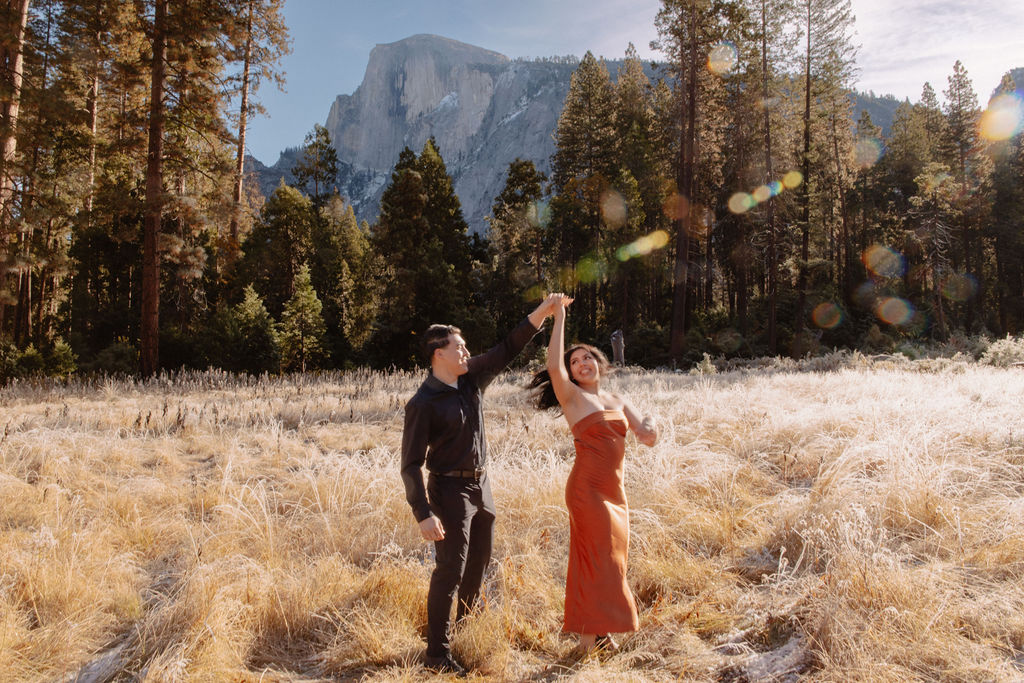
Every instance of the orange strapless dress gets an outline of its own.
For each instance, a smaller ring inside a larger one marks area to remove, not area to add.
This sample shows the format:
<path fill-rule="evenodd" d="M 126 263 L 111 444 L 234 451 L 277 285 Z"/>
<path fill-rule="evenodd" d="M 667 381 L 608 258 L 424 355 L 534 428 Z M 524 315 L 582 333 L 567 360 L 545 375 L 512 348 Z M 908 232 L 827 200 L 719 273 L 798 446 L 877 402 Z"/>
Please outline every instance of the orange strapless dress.
<path fill-rule="evenodd" d="M 603 410 L 587 415 L 572 427 L 576 451 L 575 462 L 567 481 L 565 494 L 570 520 L 570 541 L 566 588 L 563 632 L 604 634 L 637 631 L 639 624 L 635 602 L 626 580 L 629 533 L 628 508 L 623 482 L 623 460 L 628 423 L 622 411 Z"/>

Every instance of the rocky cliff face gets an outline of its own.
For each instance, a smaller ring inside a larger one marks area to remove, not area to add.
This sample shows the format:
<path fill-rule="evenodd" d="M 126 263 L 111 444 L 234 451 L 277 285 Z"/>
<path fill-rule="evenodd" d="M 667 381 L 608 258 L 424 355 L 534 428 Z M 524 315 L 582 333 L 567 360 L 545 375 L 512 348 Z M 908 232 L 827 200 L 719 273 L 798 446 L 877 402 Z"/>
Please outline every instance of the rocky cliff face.
<path fill-rule="evenodd" d="M 509 163 L 518 158 L 531 160 L 543 171 L 548 173 L 554 146 L 553 135 L 575 64 L 534 61 L 513 61 L 498 53 L 437 36 L 419 35 L 373 48 L 362 84 L 350 95 L 338 95 L 325 122 L 341 161 L 337 189 L 352 202 L 358 217 L 373 222 L 379 213 L 379 199 L 401 150 L 407 146 L 418 154 L 430 135 L 435 138 L 453 181 L 471 231 L 484 231 L 494 197 L 502 190 Z M 287 183 L 296 155 L 288 149 L 273 167 L 254 164 L 263 194 L 271 193 L 283 176 Z"/>

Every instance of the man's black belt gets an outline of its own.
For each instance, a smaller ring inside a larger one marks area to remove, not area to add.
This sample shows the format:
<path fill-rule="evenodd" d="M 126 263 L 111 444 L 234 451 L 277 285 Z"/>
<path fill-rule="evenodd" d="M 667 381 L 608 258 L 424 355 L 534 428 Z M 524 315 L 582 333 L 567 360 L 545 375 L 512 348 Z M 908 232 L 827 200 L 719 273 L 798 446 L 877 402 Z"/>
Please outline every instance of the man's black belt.
<path fill-rule="evenodd" d="M 479 480 L 485 475 L 485 468 L 478 468 L 476 469 L 461 470 L 463 469 L 452 470 L 445 472 L 438 472 L 432 473 L 438 476 L 446 477 L 461 478 Z"/>

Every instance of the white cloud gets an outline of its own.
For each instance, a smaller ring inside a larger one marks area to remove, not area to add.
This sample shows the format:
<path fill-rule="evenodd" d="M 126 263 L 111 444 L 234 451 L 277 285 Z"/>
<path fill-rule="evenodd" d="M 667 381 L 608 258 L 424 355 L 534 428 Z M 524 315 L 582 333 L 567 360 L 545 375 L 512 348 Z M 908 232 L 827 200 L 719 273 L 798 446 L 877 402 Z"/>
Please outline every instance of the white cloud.
<path fill-rule="evenodd" d="M 859 88 L 918 100 L 924 82 L 929 82 L 940 96 L 957 60 L 962 62 L 973 82 L 980 104 L 984 104 L 1004 73 L 1012 68 L 1024 67 L 1024 43 L 1019 32 L 1024 24 L 1024 4 L 999 0 L 899 0 L 851 0 L 856 19 L 856 41 L 861 45 L 858 60 L 860 71 Z"/>

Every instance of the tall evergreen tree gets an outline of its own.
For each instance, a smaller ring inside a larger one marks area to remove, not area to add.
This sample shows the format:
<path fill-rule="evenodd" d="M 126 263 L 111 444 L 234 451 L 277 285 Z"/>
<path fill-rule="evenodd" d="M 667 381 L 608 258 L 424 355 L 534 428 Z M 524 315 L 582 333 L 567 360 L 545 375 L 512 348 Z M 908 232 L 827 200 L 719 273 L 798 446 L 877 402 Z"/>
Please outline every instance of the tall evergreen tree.
<path fill-rule="evenodd" d="M 493 261 L 493 283 L 488 289 L 489 303 L 499 329 L 510 329 L 518 320 L 518 310 L 509 306 L 510 302 L 526 299 L 531 288 L 544 288 L 548 260 L 548 238 L 544 213 L 545 208 L 539 204 L 544 194 L 545 175 L 537 170 L 533 162 L 518 158 L 509 164 L 504 188 L 495 199 L 490 220 L 489 242 Z"/>
<path fill-rule="evenodd" d="M 280 316 L 286 301 L 292 297 L 299 269 L 312 259 L 315 214 L 311 201 L 294 188 L 282 183 L 267 200 L 251 233 L 242 246 L 243 255 L 237 267 L 239 287 L 252 283 L 264 299 L 271 315 Z"/>
<path fill-rule="evenodd" d="M 681 209 L 676 211 L 675 230 L 675 262 L 674 266 L 670 350 L 672 358 L 680 359 L 685 347 L 685 337 L 690 309 L 694 303 L 690 296 L 694 273 L 691 262 L 691 249 L 694 237 L 702 232 L 699 227 L 705 220 L 696 198 L 701 175 L 708 170 L 701 167 L 700 128 L 706 124 L 702 109 L 710 104 L 706 89 L 717 86 L 704 69 L 712 46 L 725 38 L 730 18 L 738 12 L 740 5 L 729 0 L 664 0 L 655 21 L 659 37 L 657 45 L 667 55 L 676 80 L 680 124 L 678 130 L 680 137 L 676 170 L 676 189 Z"/>
<path fill-rule="evenodd" d="M 560 286 L 574 293 L 581 316 L 580 321 L 583 336 L 593 336 L 596 332 L 599 305 L 598 288 L 603 275 L 604 263 L 601 253 L 605 228 L 602 221 L 601 202 L 616 174 L 615 107 L 614 89 L 606 65 L 588 51 L 571 77 L 569 91 L 555 131 L 556 150 L 552 158 L 552 180 L 556 194 L 551 203 L 551 225 L 555 235 L 554 247 L 560 261 L 573 274 Z"/>
<path fill-rule="evenodd" d="M 283 0 L 233 0 L 236 6 L 229 36 L 233 48 L 232 57 L 234 62 L 240 63 L 241 69 L 238 79 L 239 110 L 237 128 L 237 146 L 232 194 L 232 211 L 227 238 L 229 254 L 236 251 L 239 244 L 239 234 L 242 212 L 245 149 L 249 118 L 252 114 L 261 112 L 261 108 L 255 100 L 249 100 L 264 80 L 274 80 L 279 86 L 283 84 L 283 74 L 274 69 L 282 57 L 290 52 L 289 36 L 283 18 Z"/>
<path fill-rule="evenodd" d="M 462 265 L 470 262 L 465 234 L 459 230 L 465 223 L 444 167 L 433 141 L 427 141 L 419 158 L 407 147 L 401 152 L 390 182 L 382 194 L 380 218 L 372 230 L 372 242 L 380 259 L 381 305 L 373 346 L 377 363 L 384 365 L 396 364 L 405 368 L 415 364 L 418 354 L 417 335 L 431 323 L 451 322 L 463 328 L 469 338 L 483 342 L 493 336 L 493 328 L 486 333 L 482 327 L 487 316 L 483 309 L 472 309 L 469 274 Z"/>
<path fill-rule="evenodd" d="M 818 167 L 812 170 L 821 171 L 830 155 L 815 151 L 812 145 L 815 116 L 822 113 L 814 104 L 823 100 L 833 103 L 838 90 L 845 94 L 852 72 L 851 68 L 854 52 L 849 33 L 852 27 L 853 17 L 849 0 L 799 0 L 804 45 L 803 86 L 804 111 L 802 120 L 803 140 L 801 155 L 801 170 L 803 181 L 799 188 L 801 244 L 797 288 L 798 301 L 795 318 L 794 355 L 802 355 L 806 349 L 803 334 L 806 324 L 807 304 L 811 258 L 810 248 L 812 227 L 812 189 L 820 195 L 824 188 L 816 186 L 811 171 L 817 160 Z"/>
<path fill-rule="evenodd" d="M 319 369 L 326 359 L 324 345 L 325 327 L 322 315 L 322 305 L 311 283 L 309 267 L 303 264 L 296 273 L 292 289 L 294 293 L 284 306 L 279 333 L 283 369 L 305 372 L 309 369 Z"/>
<path fill-rule="evenodd" d="M 159 238 L 163 216 L 163 176 L 165 117 L 166 56 L 168 33 L 167 16 L 169 0 L 154 0 L 154 14 L 152 24 L 152 55 L 150 85 L 149 120 L 149 145 L 147 157 L 145 208 L 142 251 L 141 314 L 140 337 L 140 369 L 143 375 L 151 375 L 157 372 L 159 365 L 159 327 L 160 271 Z"/>
<path fill-rule="evenodd" d="M 325 205 L 328 197 L 333 193 L 338 170 L 338 157 L 327 128 L 317 123 L 313 130 L 306 136 L 301 159 L 293 169 L 298 187 L 304 189 L 311 200 L 314 207 L 318 209 Z"/>
<path fill-rule="evenodd" d="M 988 201 L 986 192 L 991 166 L 988 158 L 984 156 L 978 129 L 981 112 L 972 82 L 959 59 L 954 65 L 953 72 L 948 79 L 948 88 L 944 91 L 945 99 L 946 135 L 940 146 L 944 161 L 948 164 L 961 187 L 959 206 L 960 219 L 957 226 L 962 247 L 954 253 L 954 267 L 960 268 L 978 289 L 965 301 L 963 325 L 969 330 L 975 326 L 978 303 L 985 297 L 983 227 Z"/>

